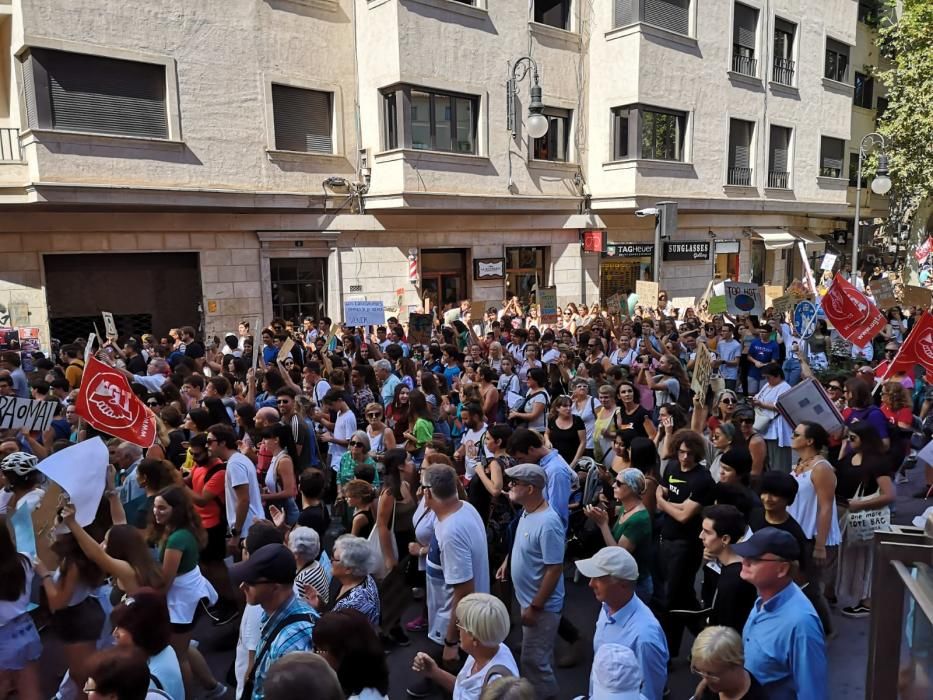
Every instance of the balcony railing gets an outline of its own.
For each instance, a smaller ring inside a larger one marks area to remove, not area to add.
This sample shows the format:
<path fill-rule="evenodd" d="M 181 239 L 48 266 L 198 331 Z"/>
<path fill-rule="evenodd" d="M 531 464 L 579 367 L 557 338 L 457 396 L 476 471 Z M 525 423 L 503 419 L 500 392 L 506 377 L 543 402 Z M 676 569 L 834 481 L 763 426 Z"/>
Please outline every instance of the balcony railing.
<path fill-rule="evenodd" d="M 736 186 L 751 186 L 752 178 L 752 169 L 748 167 L 730 167 L 728 173 L 728 184 Z"/>
<path fill-rule="evenodd" d="M 793 60 L 780 58 L 775 58 L 773 62 L 773 82 L 789 86 L 793 84 L 794 71 L 795 65 Z"/>
<path fill-rule="evenodd" d="M 17 162 L 22 161 L 22 155 L 19 143 L 19 129 L 15 128 L 0 128 L 0 162 Z"/>
<path fill-rule="evenodd" d="M 789 171 L 770 171 L 768 175 L 768 188 L 786 189 L 788 188 L 789 178 Z"/>
<path fill-rule="evenodd" d="M 732 59 L 732 70 L 737 73 L 755 77 L 757 74 L 757 60 L 750 56 L 734 53 Z"/>

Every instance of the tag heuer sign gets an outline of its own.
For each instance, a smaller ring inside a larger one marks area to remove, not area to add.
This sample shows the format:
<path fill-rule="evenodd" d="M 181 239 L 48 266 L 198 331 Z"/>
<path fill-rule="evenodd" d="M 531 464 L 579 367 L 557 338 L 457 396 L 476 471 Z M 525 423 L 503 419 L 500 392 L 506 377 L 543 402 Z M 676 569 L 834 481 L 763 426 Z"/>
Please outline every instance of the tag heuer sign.
<path fill-rule="evenodd" d="M 606 257 L 631 258 L 652 257 L 654 254 L 654 243 L 611 243 L 607 245 Z"/>
<path fill-rule="evenodd" d="M 662 256 L 664 261 L 685 261 L 710 260 L 710 241 L 680 241 L 674 242 L 668 241 L 663 243 L 663 254 Z"/>

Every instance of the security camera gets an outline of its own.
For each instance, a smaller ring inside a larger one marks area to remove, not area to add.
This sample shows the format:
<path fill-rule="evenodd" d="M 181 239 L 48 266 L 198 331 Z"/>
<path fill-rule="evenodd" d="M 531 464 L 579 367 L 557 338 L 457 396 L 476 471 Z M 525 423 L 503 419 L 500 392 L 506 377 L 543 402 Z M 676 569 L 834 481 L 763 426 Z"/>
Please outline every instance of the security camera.
<path fill-rule="evenodd" d="M 659 210 L 656 208 L 647 208 L 639 210 L 635 212 L 636 217 L 642 218 L 650 216 L 656 216 L 659 214 Z"/>

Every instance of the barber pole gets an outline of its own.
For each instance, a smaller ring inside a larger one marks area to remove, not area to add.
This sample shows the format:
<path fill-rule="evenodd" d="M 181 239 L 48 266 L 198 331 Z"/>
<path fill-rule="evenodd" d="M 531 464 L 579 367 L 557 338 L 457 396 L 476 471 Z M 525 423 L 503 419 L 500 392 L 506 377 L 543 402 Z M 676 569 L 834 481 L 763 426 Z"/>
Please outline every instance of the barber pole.
<path fill-rule="evenodd" d="M 417 285 L 419 280 L 418 269 L 418 259 L 416 251 L 410 251 L 408 256 L 409 264 L 409 280 L 413 285 Z"/>

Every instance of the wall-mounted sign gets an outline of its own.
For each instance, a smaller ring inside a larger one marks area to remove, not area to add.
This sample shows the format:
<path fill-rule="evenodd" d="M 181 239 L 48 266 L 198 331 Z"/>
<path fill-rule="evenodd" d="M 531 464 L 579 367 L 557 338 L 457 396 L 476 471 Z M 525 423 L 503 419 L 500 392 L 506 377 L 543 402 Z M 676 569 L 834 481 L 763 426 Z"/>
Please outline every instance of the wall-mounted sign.
<path fill-rule="evenodd" d="M 663 249 L 662 256 L 664 261 L 685 261 L 710 260 L 710 241 L 667 241 L 663 243 Z"/>
<path fill-rule="evenodd" d="M 627 258 L 633 258 L 652 257 L 654 254 L 654 243 L 608 243 L 605 254 L 606 257 Z"/>
<path fill-rule="evenodd" d="M 482 280 L 503 279 L 505 275 L 505 261 L 501 258 L 479 258 L 474 260 L 474 280 Z"/>
<path fill-rule="evenodd" d="M 582 235 L 583 241 L 583 251 L 593 253 L 603 253 L 606 249 L 607 243 L 607 231 L 599 229 L 584 230 Z"/>

